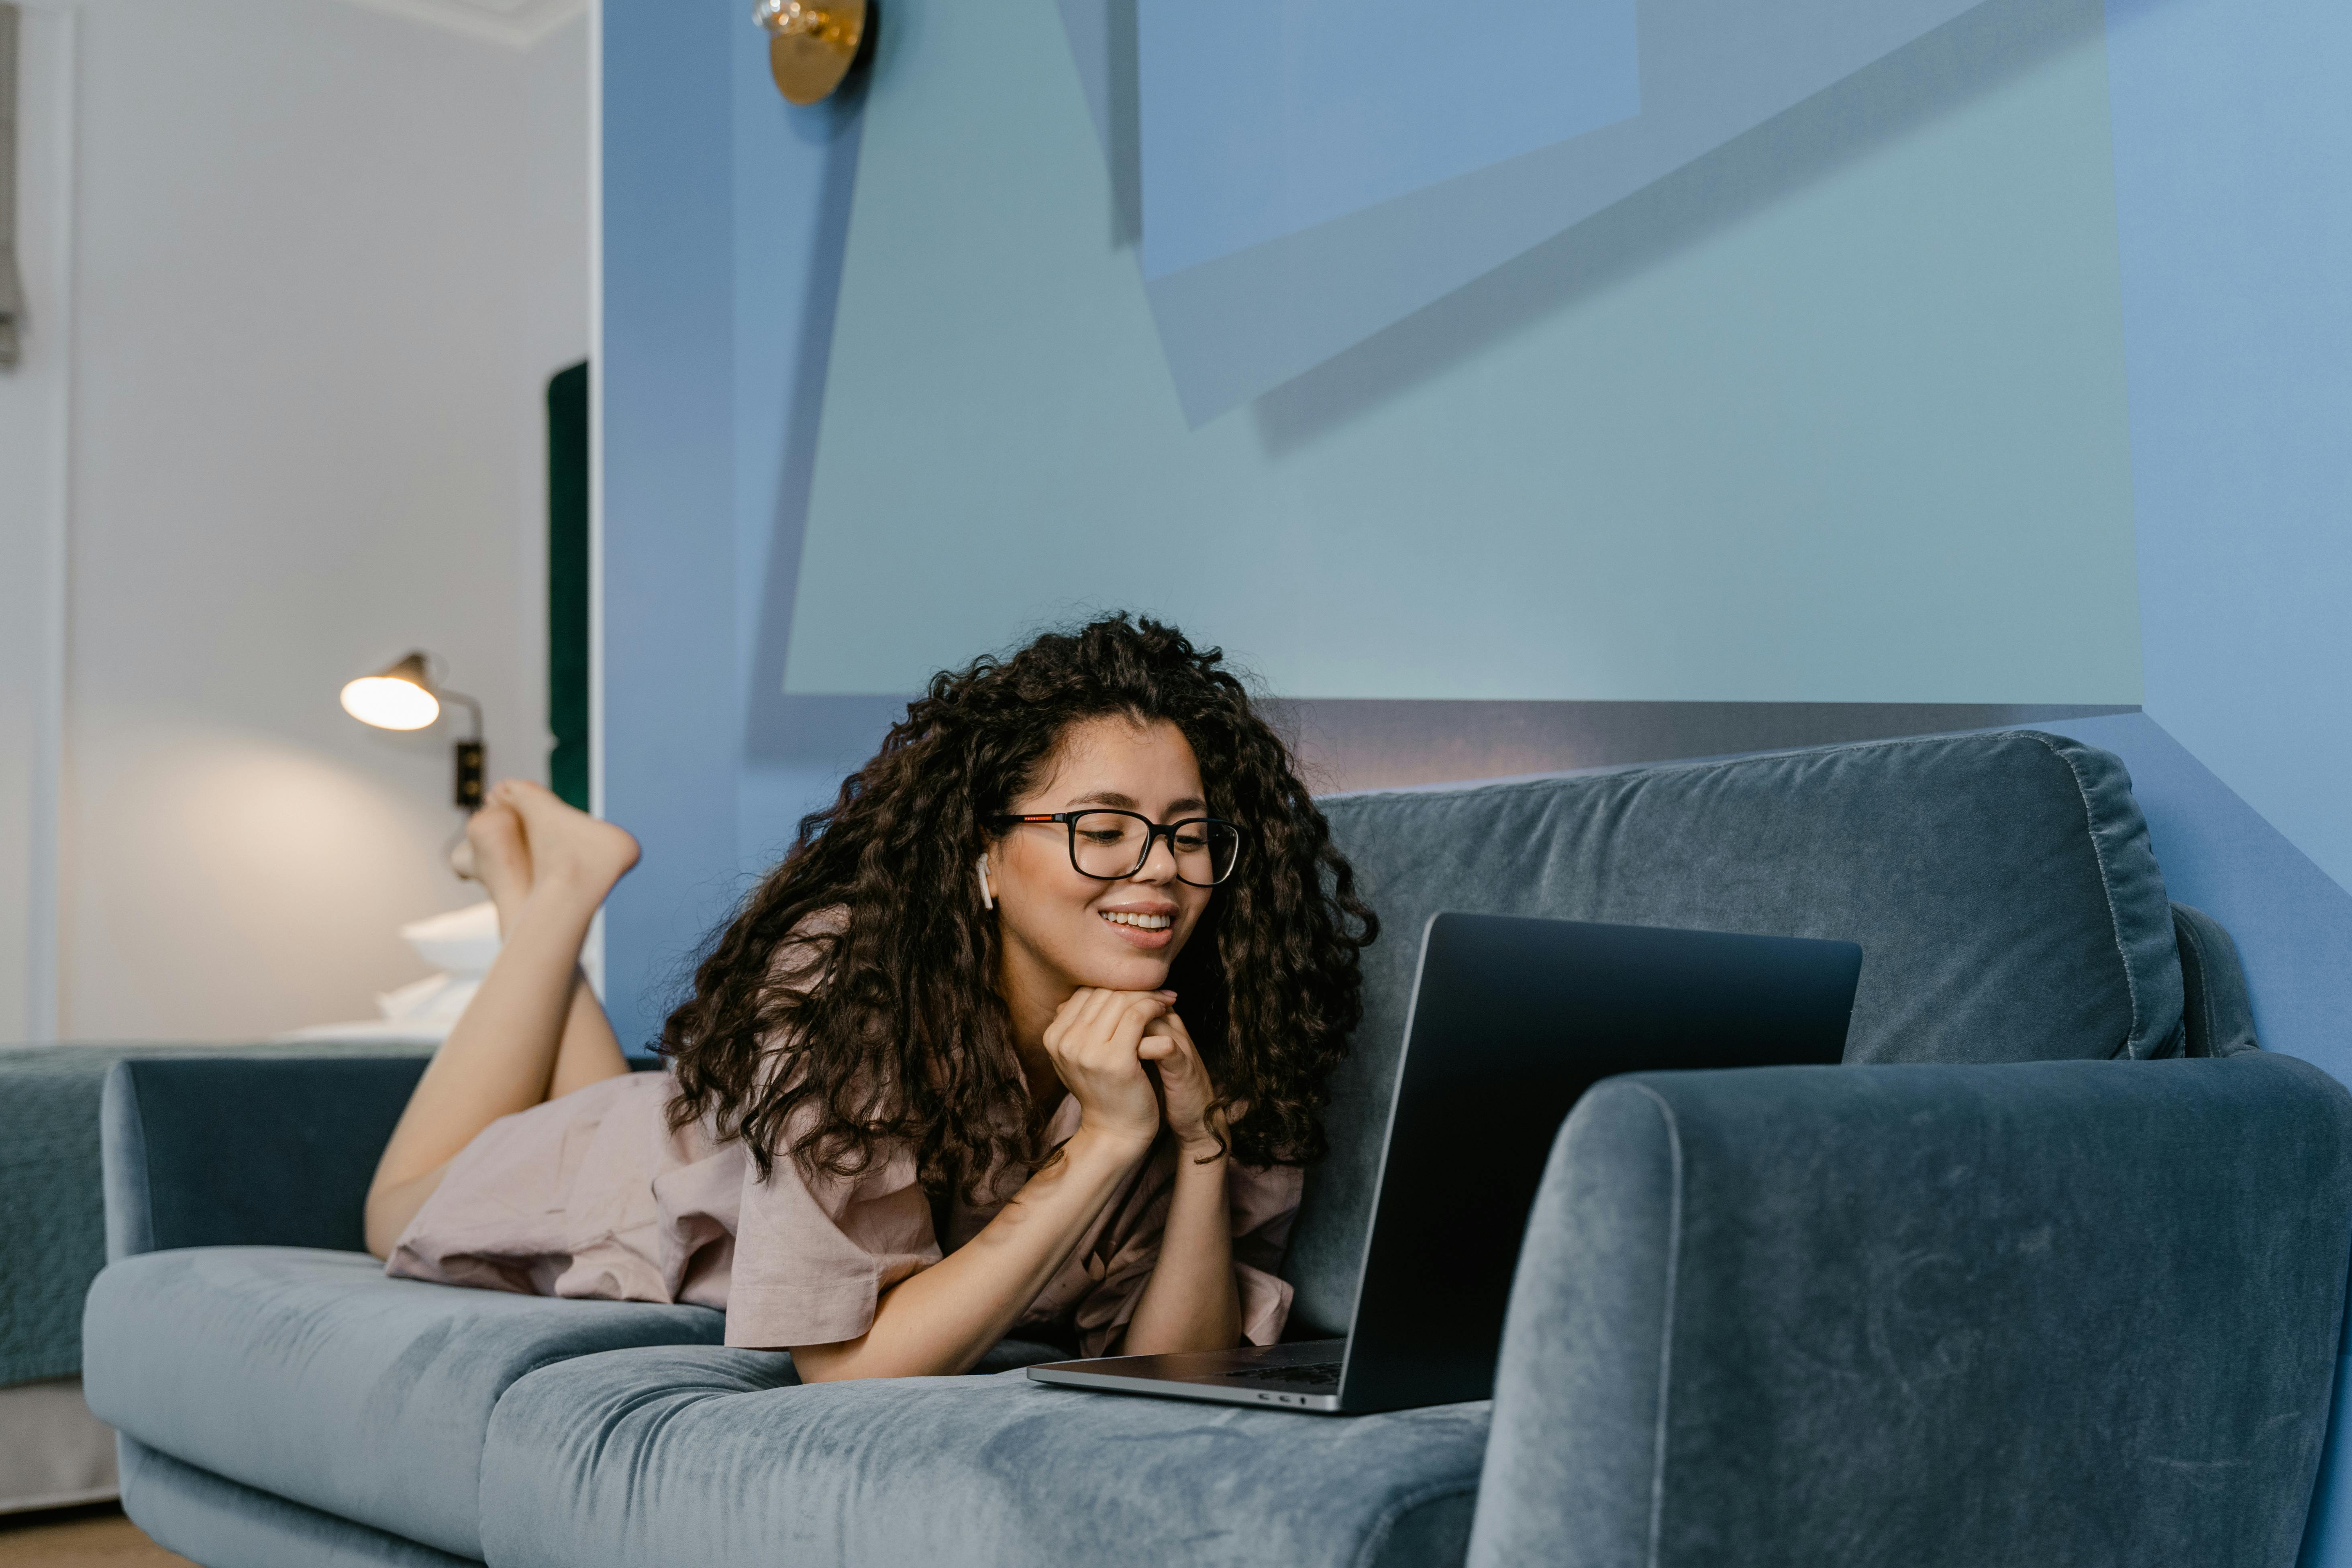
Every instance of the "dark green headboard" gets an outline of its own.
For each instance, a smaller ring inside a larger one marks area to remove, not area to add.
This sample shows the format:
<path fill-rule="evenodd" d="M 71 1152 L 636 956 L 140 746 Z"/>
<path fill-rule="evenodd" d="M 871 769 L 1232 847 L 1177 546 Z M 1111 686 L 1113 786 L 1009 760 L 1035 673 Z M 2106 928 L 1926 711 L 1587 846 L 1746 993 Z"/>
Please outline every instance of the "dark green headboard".
<path fill-rule="evenodd" d="M 548 629 L 549 727 L 554 741 L 549 762 L 551 787 L 565 801 L 585 811 L 590 805 L 590 710 L 589 366 L 583 362 L 552 376 L 547 389 L 549 484 Z"/>

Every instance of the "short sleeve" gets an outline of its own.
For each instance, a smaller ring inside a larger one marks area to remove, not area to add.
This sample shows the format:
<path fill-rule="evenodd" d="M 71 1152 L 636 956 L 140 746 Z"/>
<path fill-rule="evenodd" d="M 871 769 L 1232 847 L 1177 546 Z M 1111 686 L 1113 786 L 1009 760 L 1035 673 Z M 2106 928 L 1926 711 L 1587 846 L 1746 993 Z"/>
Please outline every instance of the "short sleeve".
<path fill-rule="evenodd" d="M 835 1342 L 861 1336 L 871 1326 L 881 1294 L 940 1258 L 928 1199 L 919 1184 L 915 1159 L 904 1147 L 884 1146 L 863 1172 L 846 1176 L 810 1173 L 790 1154 L 778 1153 L 766 1178 L 746 1159 L 728 1297 L 726 1344 L 761 1349 Z M 846 929 L 847 910 L 836 906 L 803 919 L 772 956 L 772 978 L 783 985 L 807 992 L 823 983 L 830 953 L 824 939 Z M 786 1041 L 776 1041 L 767 1050 L 761 1077 L 782 1068 L 792 1058 Z"/>
<path fill-rule="evenodd" d="M 940 1259 L 928 1198 L 919 1185 L 911 1152 L 894 1149 L 856 1176 L 811 1175 L 791 1156 L 779 1156 L 765 1181 L 748 1160 L 736 1238 L 724 1342 L 730 1346 L 769 1349 L 835 1342 L 861 1336 L 872 1324 L 881 1294 Z"/>

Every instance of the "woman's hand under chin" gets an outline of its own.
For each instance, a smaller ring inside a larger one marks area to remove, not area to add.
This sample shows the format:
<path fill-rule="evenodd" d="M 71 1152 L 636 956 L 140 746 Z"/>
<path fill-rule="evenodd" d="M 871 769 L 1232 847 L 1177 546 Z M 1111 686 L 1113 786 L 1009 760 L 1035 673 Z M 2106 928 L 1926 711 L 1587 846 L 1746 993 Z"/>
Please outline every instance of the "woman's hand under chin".
<path fill-rule="evenodd" d="M 1156 1064 L 1166 1125 L 1177 1139 L 1183 1157 L 1194 1161 L 1222 1157 L 1224 1152 L 1224 1114 L 1216 1107 L 1217 1090 L 1180 1016 L 1171 1008 L 1147 1025 L 1138 1051 L 1142 1059 Z"/>
<path fill-rule="evenodd" d="M 1058 1077 L 1081 1107 L 1081 1132 L 1139 1157 L 1157 1135 L 1161 1118 L 1160 1100 L 1143 1064 L 1146 1031 L 1168 1014 L 1173 994 L 1163 992 L 1127 992 L 1081 987 L 1062 1003 L 1042 1040 Z"/>

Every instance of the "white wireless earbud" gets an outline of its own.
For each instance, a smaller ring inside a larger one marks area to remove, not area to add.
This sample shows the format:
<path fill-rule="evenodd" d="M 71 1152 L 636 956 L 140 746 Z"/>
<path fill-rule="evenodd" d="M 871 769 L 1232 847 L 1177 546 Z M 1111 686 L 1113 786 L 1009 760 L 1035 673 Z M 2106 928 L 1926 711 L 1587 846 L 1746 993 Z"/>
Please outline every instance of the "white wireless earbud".
<path fill-rule="evenodd" d="M 994 907 L 994 900 L 989 879 L 988 858 L 983 854 L 977 861 L 976 870 L 984 908 L 992 910 Z"/>

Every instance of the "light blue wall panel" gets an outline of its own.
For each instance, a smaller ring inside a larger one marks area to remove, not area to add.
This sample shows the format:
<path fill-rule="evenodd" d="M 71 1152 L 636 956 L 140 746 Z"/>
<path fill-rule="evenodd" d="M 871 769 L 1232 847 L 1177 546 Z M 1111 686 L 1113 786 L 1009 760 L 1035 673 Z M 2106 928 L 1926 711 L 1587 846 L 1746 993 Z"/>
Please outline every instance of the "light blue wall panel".
<path fill-rule="evenodd" d="M 870 752 L 870 742 L 844 759 L 817 716 L 783 696 L 782 670 L 803 540 L 861 120 L 858 89 L 811 109 L 790 107 L 774 89 L 756 32 L 731 39 L 734 119 L 735 489 L 735 624 L 740 668 L 738 725 L 742 749 L 735 816 L 735 872 L 728 885 L 740 888 L 780 858 L 801 816 L 830 798 L 843 773 Z"/>
<path fill-rule="evenodd" d="M 1189 426 L 1171 384 L 1134 264 L 1116 245 L 1112 190 L 1051 0 L 983 9 L 900 0 L 876 62 L 785 680 L 798 693 L 891 693 L 1084 605 L 1136 604 L 1162 610 L 1243 654 L 1283 693 L 1310 697 L 2126 703 L 2140 696 L 2104 61 L 2095 37 L 2050 54 L 1875 145 L 1844 148 L 1760 210 L 1735 205 L 1695 228 L 1681 206 L 1629 207 L 1634 267 L 1515 280 L 1497 314 L 1326 391 Z"/>
<path fill-rule="evenodd" d="M 782 695 L 782 671 L 856 143 L 856 98 L 806 110 L 786 106 L 769 78 L 758 32 L 741 7 L 724 0 L 607 0 L 604 14 L 604 479 L 605 765 L 602 811 L 637 833 L 646 853 L 607 907 L 607 1001 L 625 1045 L 653 1039 L 699 942 L 774 855 L 809 796 L 838 782 L 793 754 L 795 721 Z"/>
<path fill-rule="evenodd" d="M 1435 11 L 1423 0 L 1137 0 L 1145 270 L 1151 278 L 1204 262 L 1631 117 L 1642 107 L 1635 0 L 1492 0 L 1474 11 Z"/>
<path fill-rule="evenodd" d="M 734 208 L 728 58 L 743 22 L 735 6 L 709 0 L 607 0 L 604 13 L 604 310 L 602 362 L 604 515 L 602 566 L 604 704 L 600 811 L 638 835 L 645 859 L 608 902 L 605 922 L 607 1005 L 624 1045 L 635 1047 L 656 1034 L 672 970 L 708 921 L 709 868 L 731 865 L 739 755 L 732 578 L 733 311 L 730 239 Z"/>
<path fill-rule="evenodd" d="M 2149 713 L 2341 885 L 2352 880 L 2352 7 L 2336 0 L 2110 0 L 2112 77 Z"/>
<path fill-rule="evenodd" d="M 1911 57 L 1866 104 L 1843 107 L 1852 140 L 1869 144 L 1878 104 L 1926 116 L 2097 26 L 2097 0 L 1991 0 L 1990 16 L 1913 52 L 1906 47 L 1971 11 L 1978 0 L 1788 0 L 1764 6 L 1738 0 L 1645 0 L 1639 8 L 1642 112 L 1596 131 L 1151 281 L 1150 296 L 1187 416 L 1196 424 L 1260 395 L 1897 50 Z M 1104 5 L 1115 20 L 1122 0 L 1062 0 L 1065 16 Z M 1109 105 L 1109 124 L 1119 125 L 1117 74 L 1095 96 Z M 1098 57 L 1091 32 L 1073 30 L 1082 59 Z M 1804 157 L 1783 171 L 1802 175 L 1818 160 Z M 1116 64 L 1117 28 L 1101 39 Z"/>

